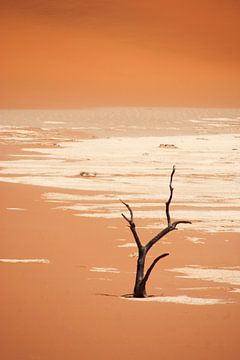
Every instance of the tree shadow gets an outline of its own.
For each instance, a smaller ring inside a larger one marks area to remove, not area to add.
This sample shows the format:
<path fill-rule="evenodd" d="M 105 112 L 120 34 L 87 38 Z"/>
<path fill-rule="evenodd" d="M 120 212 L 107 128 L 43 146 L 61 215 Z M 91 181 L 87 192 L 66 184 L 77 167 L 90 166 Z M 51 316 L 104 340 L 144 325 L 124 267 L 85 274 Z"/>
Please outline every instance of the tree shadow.
<path fill-rule="evenodd" d="M 119 297 L 119 296 L 115 294 L 101 293 L 97 293 L 94 295 L 98 296 L 113 297 Z"/>

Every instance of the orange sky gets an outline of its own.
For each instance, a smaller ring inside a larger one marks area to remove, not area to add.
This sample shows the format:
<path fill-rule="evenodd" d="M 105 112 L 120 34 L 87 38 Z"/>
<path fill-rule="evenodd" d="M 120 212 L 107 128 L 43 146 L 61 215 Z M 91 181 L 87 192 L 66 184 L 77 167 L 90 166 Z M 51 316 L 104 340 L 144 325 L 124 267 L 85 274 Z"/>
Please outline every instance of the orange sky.
<path fill-rule="evenodd" d="M 0 0 L 1 13 L 0 18 L 1 53 L 0 62 L 0 108 L 77 108 L 83 106 L 133 105 L 240 107 L 240 1 L 234 0 L 106 0 Z"/>

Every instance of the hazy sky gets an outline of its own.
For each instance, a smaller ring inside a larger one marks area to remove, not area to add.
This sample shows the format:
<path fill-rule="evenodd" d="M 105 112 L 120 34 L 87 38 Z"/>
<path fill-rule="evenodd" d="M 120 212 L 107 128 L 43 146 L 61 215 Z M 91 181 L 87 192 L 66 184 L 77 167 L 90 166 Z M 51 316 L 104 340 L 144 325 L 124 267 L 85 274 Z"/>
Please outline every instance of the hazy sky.
<path fill-rule="evenodd" d="M 1 45 L 0 68 L 0 108 L 47 108 L 119 105 L 201 106 L 240 107 L 240 0 L 75 0 L 0 0 L 0 41 Z"/>

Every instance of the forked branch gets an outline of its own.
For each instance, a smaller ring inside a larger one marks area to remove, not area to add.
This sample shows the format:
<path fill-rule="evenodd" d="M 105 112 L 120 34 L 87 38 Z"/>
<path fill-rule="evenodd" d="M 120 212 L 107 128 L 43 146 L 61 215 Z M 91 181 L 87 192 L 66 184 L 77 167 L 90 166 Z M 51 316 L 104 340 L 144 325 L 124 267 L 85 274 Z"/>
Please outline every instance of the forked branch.
<path fill-rule="evenodd" d="M 129 218 L 125 215 L 123 213 L 121 214 L 122 216 L 128 223 L 134 238 L 139 250 L 142 249 L 143 246 L 142 245 L 136 230 L 136 226 L 134 222 L 133 216 L 133 212 L 130 206 L 126 203 L 121 200 L 121 202 L 125 205 L 129 212 L 130 216 L 130 218 Z"/>
<path fill-rule="evenodd" d="M 160 232 L 146 244 L 146 251 L 147 253 L 156 242 L 157 242 L 167 234 L 172 231 L 177 229 L 177 225 L 180 224 L 191 224 L 191 222 L 189 221 L 180 220 L 180 221 L 173 222 L 173 223 L 165 228 Z"/>
<path fill-rule="evenodd" d="M 182 223 L 185 224 L 191 224 L 191 222 L 182 220 L 178 221 L 172 223 L 171 220 L 170 211 L 170 207 L 173 195 L 173 191 L 174 189 L 172 185 L 173 179 L 173 177 L 175 173 L 175 166 L 173 166 L 173 167 L 170 178 L 169 186 L 170 192 L 168 200 L 165 204 L 166 206 L 166 215 L 168 224 L 169 225 L 160 232 L 152 239 L 146 244 L 146 251 L 148 252 L 154 244 L 158 241 L 168 233 L 176 229 L 177 229 L 177 225 Z"/>

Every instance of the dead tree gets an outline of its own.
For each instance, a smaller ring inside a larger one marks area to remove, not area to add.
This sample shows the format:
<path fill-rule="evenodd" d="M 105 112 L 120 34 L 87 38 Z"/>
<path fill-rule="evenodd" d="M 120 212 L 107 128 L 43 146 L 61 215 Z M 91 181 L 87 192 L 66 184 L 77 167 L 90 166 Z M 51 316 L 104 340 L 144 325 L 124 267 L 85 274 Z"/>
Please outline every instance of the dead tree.
<path fill-rule="evenodd" d="M 162 230 L 155 236 L 145 245 L 143 245 L 139 238 L 133 216 L 133 212 L 130 206 L 126 203 L 122 201 L 123 204 L 125 205 L 129 212 L 130 216 L 129 218 L 123 214 L 122 215 L 124 219 L 128 222 L 129 226 L 135 241 L 138 248 L 138 255 L 136 277 L 135 284 L 133 293 L 133 297 L 140 298 L 147 297 L 146 289 L 146 285 L 150 275 L 153 269 L 159 260 L 169 255 L 169 253 L 164 253 L 155 258 L 155 259 L 149 267 L 145 273 L 145 264 L 146 256 L 150 249 L 161 239 L 170 232 L 177 229 L 177 224 L 191 224 L 191 221 L 184 221 L 184 220 L 172 222 L 170 214 L 170 205 L 172 200 L 173 192 L 172 182 L 175 171 L 175 165 L 173 167 L 170 178 L 169 188 L 170 190 L 170 194 L 167 202 L 165 203 L 166 209 L 167 226 Z"/>

